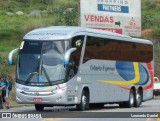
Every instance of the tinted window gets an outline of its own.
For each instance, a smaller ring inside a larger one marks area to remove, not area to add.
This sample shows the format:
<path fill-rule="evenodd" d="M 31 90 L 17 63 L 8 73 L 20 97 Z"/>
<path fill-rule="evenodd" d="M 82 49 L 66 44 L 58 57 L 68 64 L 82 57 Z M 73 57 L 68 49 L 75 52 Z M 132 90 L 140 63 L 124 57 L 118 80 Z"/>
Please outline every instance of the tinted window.
<path fill-rule="evenodd" d="M 86 43 L 86 45 L 84 57 L 83 61 L 86 62 L 87 60 L 94 59 L 111 60 L 125 61 L 140 62 L 148 62 L 152 61 L 153 57 L 153 49 L 152 45 L 140 43 L 128 42 L 118 40 L 114 40 L 101 38 L 92 37 L 88 37 Z"/>
<path fill-rule="evenodd" d="M 27 53 L 40 54 L 41 53 L 42 43 L 43 42 L 33 41 L 25 41 L 25 43 L 23 47 L 20 51 L 22 53 Z"/>
<path fill-rule="evenodd" d="M 73 38 L 72 41 L 71 47 L 76 48 L 78 49 L 72 53 L 70 59 L 70 60 L 74 61 L 75 64 L 78 68 L 79 65 L 81 54 L 83 43 L 84 39 L 84 36 L 77 36 Z"/>

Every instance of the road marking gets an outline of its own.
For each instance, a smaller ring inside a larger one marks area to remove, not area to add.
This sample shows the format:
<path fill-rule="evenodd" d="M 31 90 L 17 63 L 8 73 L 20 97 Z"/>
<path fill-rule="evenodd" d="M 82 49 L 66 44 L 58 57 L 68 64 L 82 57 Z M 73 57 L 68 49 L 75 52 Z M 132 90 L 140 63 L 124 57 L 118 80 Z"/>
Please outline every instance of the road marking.
<path fill-rule="evenodd" d="M 154 118 L 147 118 L 147 120 L 145 121 L 156 121 L 156 119 Z"/>
<path fill-rule="evenodd" d="M 46 118 L 41 121 L 55 121 L 67 118 L 76 118 L 78 116 L 82 115 L 83 117 L 84 113 L 82 112 L 83 113 L 79 112 L 78 113 L 77 112 L 66 114 L 61 115 L 57 115 L 62 118 Z"/>
<path fill-rule="evenodd" d="M 157 121 L 160 121 L 160 112 L 159 110 L 158 114 L 159 118 L 158 116 Z"/>
<path fill-rule="evenodd" d="M 64 118 L 46 118 L 41 121 L 56 121 Z"/>

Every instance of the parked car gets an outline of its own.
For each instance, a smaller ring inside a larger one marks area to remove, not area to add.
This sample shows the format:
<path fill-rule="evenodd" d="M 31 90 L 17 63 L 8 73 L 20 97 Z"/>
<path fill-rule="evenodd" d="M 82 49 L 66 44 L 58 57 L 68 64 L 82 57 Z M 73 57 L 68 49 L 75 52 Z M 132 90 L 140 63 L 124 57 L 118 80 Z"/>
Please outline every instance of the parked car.
<path fill-rule="evenodd" d="M 154 77 L 154 89 L 153 94 L 156 96 L 160 95 L 160 82 L 158 78 L 159 77 Z"/>

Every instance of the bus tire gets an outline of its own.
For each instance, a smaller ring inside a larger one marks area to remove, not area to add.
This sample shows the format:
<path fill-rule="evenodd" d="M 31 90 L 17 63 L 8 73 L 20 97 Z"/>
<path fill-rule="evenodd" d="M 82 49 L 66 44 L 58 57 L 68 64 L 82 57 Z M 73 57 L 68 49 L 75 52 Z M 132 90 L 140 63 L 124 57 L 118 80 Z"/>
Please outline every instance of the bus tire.
<path fill-rule="evenodd" d="M 142 103 L 142 94 L 141 96 L 140 92 L 137 92 L 135 96 L 135 102 L 134 106 L 136 107 L 140 107 L 140 106 Z"/>
<path fill-rule="evenodd" d="M 135 97 L 134 99 L 135 95 L 134 97 L 135 94 L 133 90 L 131 88 L 129 95 L 129 99 L 127 103 L 127 107 L 129 108 L 133 107 L 135 102 Z"/>
<path fill-rule="evenodd" d="M 44 110 L 44 106 L 39 104 L 35 104 L 35 107 L 36 111 L 43 111 Z"/>
<path fill-rule="evenodd" d="M 76 106 L 78 111 L 84 111 L 87 107 L 87 106 L 89 99 L 88 93 L 84 90 L 83 89 L 81 96 L 81 100 L 80 104 L 77 104 Z"/>
<path fill-rule="evenodd" d="M 119 105 L 120 108 L 130 108 L 134 106 L 135 102 L 135 95 L 134 97 L 135 94 L 133 90 L 131 89 L 129 94 L 129 98 L 127 102 L 120 102 Z"/>

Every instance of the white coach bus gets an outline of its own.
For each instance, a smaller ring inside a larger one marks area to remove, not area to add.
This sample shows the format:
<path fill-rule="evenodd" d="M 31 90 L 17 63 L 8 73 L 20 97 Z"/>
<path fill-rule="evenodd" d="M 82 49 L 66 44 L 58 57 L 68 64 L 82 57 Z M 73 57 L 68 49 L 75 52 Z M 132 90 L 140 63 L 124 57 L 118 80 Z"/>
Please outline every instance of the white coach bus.
<path fill-rule="evenodd" d="M 18 52 L 18 57 L 16 67 L 16 81 L 15 85 L 16 101 L 21 104 L 35 104 L 35 110 L 40 111 L 49 106 L 65 106 L 76 105 L 77 109 L 78 110 L 82 111 L 90 107 L 102 107 L 106 104 L 118 103 L 120 107 L 139 107 L 143 101 L 151 99 L 153 95 L 154 60 L 153 59 L 153 45 L 151 41 L 147 40 L 134 38 L 127 36 L 109 32 L 87 28 L 79 27 L 58 27 L 49 27 L 36 29 L 26 34 L 23 39 L 20 48 L 15 49 L 10 52 L 8 58 L 9 64 L 12 64 L 12 57 L 14 53 Z"/>

